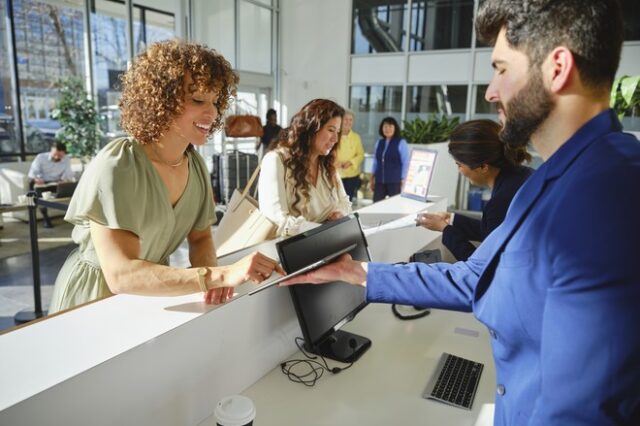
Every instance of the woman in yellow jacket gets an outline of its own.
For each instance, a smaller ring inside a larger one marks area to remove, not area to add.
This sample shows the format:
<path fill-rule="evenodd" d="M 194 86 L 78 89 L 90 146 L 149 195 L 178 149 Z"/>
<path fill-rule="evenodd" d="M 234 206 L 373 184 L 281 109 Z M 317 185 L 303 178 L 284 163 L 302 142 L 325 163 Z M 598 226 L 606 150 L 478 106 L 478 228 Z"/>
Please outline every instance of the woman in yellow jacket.
<path fill-rule="evenodd" d="M 350 201 L 353 201 L 357 196 L 357 192 L 361 183 L 360 176 L 362 163 L 364 159 L 364 152 L 360 135 L 352 131 L 353 119 L 353 112 L 346 110 L 342 122 L 342 136 L 337 148 L 336 167 L 339 171 L 342 182 Z"/>

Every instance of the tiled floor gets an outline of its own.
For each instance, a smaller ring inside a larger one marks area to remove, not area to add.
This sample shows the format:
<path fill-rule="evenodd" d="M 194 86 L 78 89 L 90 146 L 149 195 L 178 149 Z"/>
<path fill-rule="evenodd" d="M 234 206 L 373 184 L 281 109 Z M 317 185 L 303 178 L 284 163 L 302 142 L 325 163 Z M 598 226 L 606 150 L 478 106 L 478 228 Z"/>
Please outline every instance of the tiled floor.
<path fill-rule="evenodd" d="M 14 315 L 23 310 L 34 311 L 34 302 L 32 261 L 30 253 L 15 255 L 15 244 L 25 244 L 24 239 L 28 239 L 28 224 L 20 222 L 5 221 L 4 229 L 0 230 L 0 330 L 14 326 Z M 39 235 L 43 240 L 59 240 L 56 248 L 45 248 L 40 251 L 41 298 L 43 310 L 46 310 L 49 304 L 55 279 L 62 264 L 75 245 L 69 242 L 71 225 L 64 223 L 61 218 L 53 219 L 54 228 L 45 230 L 39 225 Z M 46 241 L 42 245 L 46 247 Z"/>

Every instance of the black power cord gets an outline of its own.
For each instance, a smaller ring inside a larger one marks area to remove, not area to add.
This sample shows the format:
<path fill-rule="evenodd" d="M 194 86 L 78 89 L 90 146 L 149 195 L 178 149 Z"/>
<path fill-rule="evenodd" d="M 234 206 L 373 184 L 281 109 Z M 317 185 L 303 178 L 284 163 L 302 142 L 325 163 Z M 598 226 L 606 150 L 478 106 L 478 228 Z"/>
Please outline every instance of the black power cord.
<path fill-rule="evenodd" d="M 294 359 L 283 362 L 280 365 L 282 373 L 285 374 L 290 381 L 303 384 L 309 387 L 313 387 L 316 383 L 323 375 L 325 371 L 333 374 L 337 374 L 352 367 L 354 362 L 353 360 L 347 367 L 329 367 L 325 357 L 319 356 L 323 363 L 317 361 L 318 357 L 307 353 L 301 345 L 304 340 L 300 337 L 296 337 L 295 342 L 297 347 L 304 355 L 308 359 Z M 349 344 L 354 354 L 357 344 L 356 339 L 349 339 Z M 295 369 L 300 371 L 293 371 Z"/>
<path fill-rule="evenodd" d="M 412 308 L 419 312 L 407 315 L 399 312 L 398 307 L 397 309 L 398 304 L 392 304 L 391 308 L 394 315 L 401 320 L 413 320 L 417 319 L 422 318 L 430 314 L 430 309 L 426 308 L 422 308 L 415 306 Z"/>

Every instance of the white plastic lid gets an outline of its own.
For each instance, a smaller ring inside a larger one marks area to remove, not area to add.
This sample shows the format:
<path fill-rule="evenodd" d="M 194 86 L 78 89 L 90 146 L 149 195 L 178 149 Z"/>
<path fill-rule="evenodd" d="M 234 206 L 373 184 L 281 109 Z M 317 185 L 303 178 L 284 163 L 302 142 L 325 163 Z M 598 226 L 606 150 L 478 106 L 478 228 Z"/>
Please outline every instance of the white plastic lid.
<path fill-rule="evenodd" d="M 256 412 L 254 404 L 250 398 L 240 395 L 233 395 L 221 399 L 218 403 L 214 413 L 217 423 L 223 426 L 244 426 L 246 425 L 255 419 Z"/>

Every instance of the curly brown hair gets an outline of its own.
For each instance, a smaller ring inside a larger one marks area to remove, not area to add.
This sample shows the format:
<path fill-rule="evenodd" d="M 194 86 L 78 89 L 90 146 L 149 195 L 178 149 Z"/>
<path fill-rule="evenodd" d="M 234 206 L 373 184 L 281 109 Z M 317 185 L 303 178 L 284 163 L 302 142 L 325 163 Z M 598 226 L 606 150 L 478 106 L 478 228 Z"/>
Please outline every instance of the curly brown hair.
<path fill-rule="evenodd" d="M 309 183 L 307 179 L 307 174 L 309 169 L 310 151 L 314 137 L 327 122 L 333 118 L 338 117 L 343 118 L 345 111 L 341 106 L 331 100 L 323 99 L 314 99 L 308 103 L 292 117 L 289 127 L 281 132 L 278 144 L 279 150 L 285 154 L 283 161 L 286 169 L 290 170 L 295 182 L 295 200 L 292 207 L 294 213 L 301 214 L 309 201 Z M 337 143 L 327 155 L 319 157 L 319 166 L 334 188 L 337 184 L 335 161 Z M 338 141 L 341 136 L 341 129 L 338 129 Z"/>
<path fill-rule="evenodd" d="M 121 76 L 122 94 L 119 105 L 121 110 L 121 127 L 141 143 L 147 144 L 158 140 L 168 130 L 174 119 L 183 112 L 185 95 L 184 82 L 187 74 L 191 75 L 193 82 L 188 89 L 190 93 L 199 92 L 213 92 L 218 94 L 216 105 L 218 112 L 217 118 L 209 130 L 209 135 L 222 126 L 223 115 L 235 94 L 238 77 L 227 60 L 214 50 L 199 44 L 177 40 L 168 40 L 151 44 L 143 53 L 138 55 L 130 69 Z"/>

